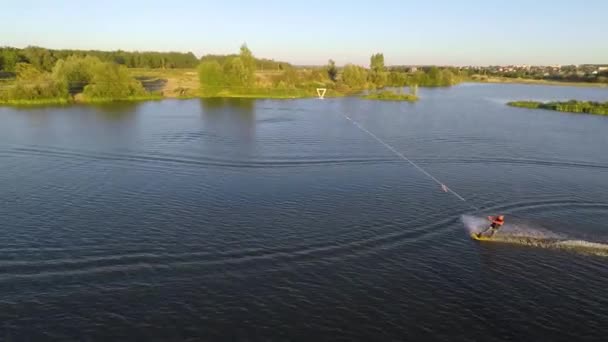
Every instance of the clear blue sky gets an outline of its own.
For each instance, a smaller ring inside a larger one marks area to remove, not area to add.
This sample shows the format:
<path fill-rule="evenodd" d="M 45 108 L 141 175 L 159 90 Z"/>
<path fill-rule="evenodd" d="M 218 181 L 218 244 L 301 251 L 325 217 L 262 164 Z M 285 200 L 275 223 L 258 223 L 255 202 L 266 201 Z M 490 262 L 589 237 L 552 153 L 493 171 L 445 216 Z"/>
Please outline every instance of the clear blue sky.
<path fill-rule="evenodd" d="M 301 64 L 323 64 L 331 57 L 341 64 L 348 62 L 367 64 L 371 53 L 383 51 L 387 64 L 452 64 L 456 65 L 608 63 L 608 0 L 569 1 L 557 0 L 522 1 L 468 0 L 457 1 L 355 0 L 298 0 L 237 1 L 233 0 L 150 0 L 52 1 L 16 0 L 3 3 L 0 15 L 0 45 L 19 46 L 35 45 L 52 48 L 192 51 L 197 54 L 236 52 L 241 43 L 246 42 L 256 55 Z"/>

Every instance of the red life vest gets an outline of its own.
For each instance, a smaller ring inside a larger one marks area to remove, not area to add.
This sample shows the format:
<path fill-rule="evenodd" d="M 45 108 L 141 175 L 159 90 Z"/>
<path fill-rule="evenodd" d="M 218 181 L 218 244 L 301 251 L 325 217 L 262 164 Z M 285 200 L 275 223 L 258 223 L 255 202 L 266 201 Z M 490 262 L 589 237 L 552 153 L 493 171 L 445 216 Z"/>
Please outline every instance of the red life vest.
<path fill-rule="evenodd" d="M 499 217 L 495 217 L 492 222 L 500 226 L 504 224 L 504 219 L 500 219 Z"/>

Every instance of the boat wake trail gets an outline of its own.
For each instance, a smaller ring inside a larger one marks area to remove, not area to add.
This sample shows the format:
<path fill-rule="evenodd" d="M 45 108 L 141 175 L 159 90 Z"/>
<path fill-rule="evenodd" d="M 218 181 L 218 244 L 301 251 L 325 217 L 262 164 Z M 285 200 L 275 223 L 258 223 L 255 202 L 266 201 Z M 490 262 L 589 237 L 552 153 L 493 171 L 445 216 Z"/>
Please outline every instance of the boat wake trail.
<path fill-rule="evenodd" d="M 510 223 L 503 226 L 499 232 L 494 235 L 491 240 L 484 240 L 486 241 L 521 245 L 539 248 L 543 248 L 561 250 L 567 250 L 579 253 L 608 257 L 608 243 L 604 243 L 573 239 L 565 235 L 555 233 L 540 227 L 536 227 L 523 223 Z M 488 227 L 488 220 L 482 217 L 467 215 L 462 215 L 461 219 L 468 234 L 478 233 L 484 230 Z"/>

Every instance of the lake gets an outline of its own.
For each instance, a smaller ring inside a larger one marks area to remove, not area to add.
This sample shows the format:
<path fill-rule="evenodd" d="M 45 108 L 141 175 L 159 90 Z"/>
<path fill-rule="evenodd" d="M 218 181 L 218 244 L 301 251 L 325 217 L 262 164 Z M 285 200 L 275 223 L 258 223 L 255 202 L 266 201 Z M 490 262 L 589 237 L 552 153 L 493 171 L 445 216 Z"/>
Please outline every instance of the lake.
<path fill-rule="evenodd" d="M 608 100 L 608 89 L 516 85 L 464 84 L 447 89 L 420 89 L 418 103 L 378 102 L 354 98 L 285 100 L 167 100 L 156 102 L 20 109 L 0 107 L 0 236 L 0 334 L 4 341 L 215 340 L 261 341 L 312 340 L 603 340 L 608 331 L 608 117 L 507 107 L 508 100 Z M 504 213 L 508 222 L 498 236 L 532 236 L 518 244 L 472 241 L 468 231 L 484 228 L 484 216 Z M 347 119 L 346 115 L 461 196 L 460 200 Z"/>

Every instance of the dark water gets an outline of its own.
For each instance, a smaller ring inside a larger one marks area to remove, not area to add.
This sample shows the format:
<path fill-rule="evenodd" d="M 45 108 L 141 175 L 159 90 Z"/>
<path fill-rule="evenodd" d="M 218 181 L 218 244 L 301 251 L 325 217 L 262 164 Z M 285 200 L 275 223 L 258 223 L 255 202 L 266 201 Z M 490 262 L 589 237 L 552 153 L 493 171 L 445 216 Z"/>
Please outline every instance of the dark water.
<path fill-rule="evenodd" d="M 608 100 L 608 90 L 514 85 L 464 85 L 448 89 L 421 90 L 422 100 L 416 104 L 369 102 L 357 99 L 270 101 L 167 101 L 109 106 L 20 109 L 0 108 L 0 338 L 4 341 L 74 340 L 83 341 L 136 340 L 376 340 L 604 340 L 608 334 L 608 258 L 581 250 L 568 251 L 495 243 L 477 243 L 468 238 L 462 215 L 508 214 L 506 232 L 517 227 L 532 232 L 597 243 L 608 241 L 608 117 L 580 115 L 505 107 L 504 102 L 513 99 L 583 99 Z M 468 204 L 442 192 L 437 185 L 346 120 L 345 113 L 440 179 L 484 212 L 475 214 Z"/>

